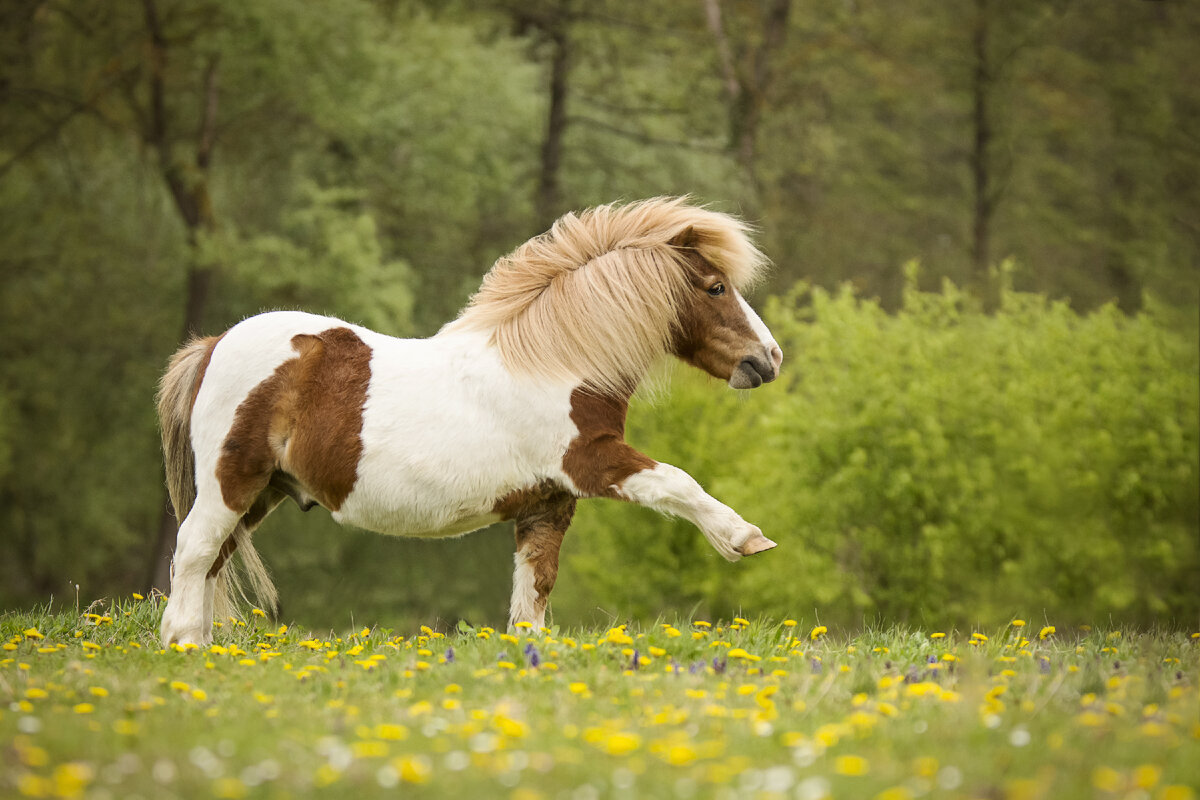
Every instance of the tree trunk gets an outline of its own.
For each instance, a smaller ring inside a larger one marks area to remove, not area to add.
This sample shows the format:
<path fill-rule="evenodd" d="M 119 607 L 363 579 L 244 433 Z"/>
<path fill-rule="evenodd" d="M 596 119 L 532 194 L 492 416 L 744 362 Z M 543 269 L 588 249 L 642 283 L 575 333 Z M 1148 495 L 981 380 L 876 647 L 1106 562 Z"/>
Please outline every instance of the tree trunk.
<path fill-rule="evenodd" d="M 970 157 L 973 186 L 973 216 L 971 253 L 972 263 L 972 282 L 986 310 L 994 310 L 999 303 L 997 282 L 990 272 L 990 242 L 994 200 L 991 182 L 990 148 L 993 132 L 991 125 L 990 106 L 993 78 L 988 46 L 989 26 L 989 0 L 975 0 L 976 13 L 972 45 L 973 64 L 972 101 L 973 144 Z"/>
<path fill-rule="evenodd" d="M 202 333 L 214 266 L 202 260 L 201 247 L 203 237 L 215 231 L 216 225 L 209 188 L 209 171 L 215 136 L 219 94 L 217 57 L 211 58 L 206 66 L 201 99 L 201 112 L 192 165 L 176 162 L 170 128 L 171 118 L 167 111 L 165 75 L 169 52 L 155 0 L 142 0 L 149 41 L 149 113 L 143 138 L 156 151 L 160 172 L 186 230 L 190 253 L 185 292 L 181 342 Z M 147 572 L 149 585 L 165 592 L 169 588 L 171 557 L 174 551 L 179 520 L 164 490 L 164 498 Z"/>
<path fill-rule="evenodd" d="M 747 48 L 740 66 L 723 21 L 719 0 L 703 0 L 706 22 L 714 37 L 722 79 L 728 96 L 729 120 L 729 147 L 743 174 L 752 187 L 758 188 L 757 165 L 757 141 L 767 94 L 773 81 L 772 56 L 782 45 L 786 35 L 792 0 L 771 0 L 761 17 L 761 40 L 756 47 Z"/>
<path fill-rule="evenodd" d="M 564 138 L 567 126 L 566 110 L 568 95 L 568 77 L 570 66 L 570 44 L 565 13 L 561 8 L 547 30 L 552 48 L 549 85 L 549 104 L 545 137 L 541 150 L 540 172 L 535 206 L 539 224 L 548 227 L 557 217 L 561 211 L 561 197 L 560 172 Z"/>

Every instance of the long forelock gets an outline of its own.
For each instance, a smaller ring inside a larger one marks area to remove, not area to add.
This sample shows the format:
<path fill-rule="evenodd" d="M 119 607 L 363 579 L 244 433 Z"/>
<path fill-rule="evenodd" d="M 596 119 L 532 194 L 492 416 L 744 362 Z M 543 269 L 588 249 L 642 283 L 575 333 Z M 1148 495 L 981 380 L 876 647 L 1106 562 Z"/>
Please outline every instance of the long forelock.
<path fill-rule="evenodd" d="M 671 243 L 680 237 L 742 291 L 755 283 L 767 261 L 749 239 L 747 226 L 736 218 L 691 205 L 683 198 L 659 198 L 623 206 L 608 205 L 561 217 L 548 232 L 529 241 L 498 261 L 453 327 L 488 331 L 508 369 L 566 382 L 579 382 L 607 395 L 631 392 L 646 371 L 667 351 L 685 293 L 690 287 L 688 257 Z"/>

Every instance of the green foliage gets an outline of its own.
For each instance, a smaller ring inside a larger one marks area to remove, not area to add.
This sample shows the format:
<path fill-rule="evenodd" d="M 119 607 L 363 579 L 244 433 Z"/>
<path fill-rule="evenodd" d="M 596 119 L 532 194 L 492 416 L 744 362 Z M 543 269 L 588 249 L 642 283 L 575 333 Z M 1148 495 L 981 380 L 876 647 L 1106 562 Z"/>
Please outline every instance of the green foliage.
<path fill-rule="evenodd" d="M 951 284 L 938 293 L 918 292 L 912 267 L 904 308 L 894 316 L 844 290 L 836 295 L 804 287 L 768 302 L 766 317 L 786 354 L 781 381 L 742 398 L 701 377 L 679 375 L 670 403 L 631 411 L 629 438 L 650 455 L 683 467 L 780 544 L 778 549 L 733 565 L 724 564 L 690 525 L 617 504 L 580 514 L 568 537 L 568 557 L 557 607 L 574 619 L 587 597 L 624 615 L 642 616 L 667 606 L 685 610 L 695 603 L 720 615 L 742 609 L 779 615 L 817 607 L 822 615 L 843 622 L 876 618 L 995 623 L 1013 607 L 1052 611 L 1070 621 L 1100 615 L 1131 621 L 1194 618 L 1198 549 L 1198 360 L 1195 343 L 1172 333 L 1152 311 L 1129 319 L 1109 305 L 1085 316 L 1035 295 L 1006 292 L 1000 314 L 984 316 Z"/>
<path fill-rule="evenodd" d="M 230 312 L 248 315 L 262 310 L 261 306 L 242 306 L 237 300 L 249 297 L 261 304 L 266 299 L 272 307 L 297 307 L 319 313 L 337 314 L 394 335 L 410 333 L 414 293 L 412 272 L 405 263 L 385 260 L 379 240 L 375 219 L 361 208 L 359 193 L 344 189 L 324 189 L 312 184 L 301 186 L 297 207 L 283 210 L 280 231 L 236 238 L 234 234 L 215 236 L 206 246 L 208 261 L 229 265 L 226 277 L 232 286 L 231 296 L 224 306 Z"/>
<path fill-rule="evenodd" d="M 912 0 L 905 6 L 794 1 L 777 49 L 765 55 L 764 4 L 721 4 L 731 60 L 747 87 L 732 94 L 703 4 L 655 0 L 593 12 L 561 0 L 446 4 L 414 0 L 74 3 L 15 3 L 0 16 L 0 601 L 28 602 L 75 590 L 92 597 L 145 586 L 163 499 L 152 399 L 159 371 L 180 340 L 190 266 L 213 269 L 201 331 L 212 334 L 263 308 L 295 307 L 329 313 L 400 335 L 428 335 L 456 312 L 495 258 L 544 228 L 535 210 L 548 112 L 549 27 L 563 33 L 569 67 L 558 193 L 562 209 L 665 193 L 689 193 L 757 223 L 781 291 L 799 277 L 826 288 L 848 281 L 891 311 L 902 302 L 905 259 L 923 260 L 922 286 L 969 281 L 972 22 L 945 2 Z M 1199 163 L 1192 137 L 1200 96 L 1191 75 L 1200 4 L 1018 2 L 975 4 L 990 9 L 994 253 L 1017 255 L 1014 282 L 1086 309 L 1149 289 L 1169 305 L 1128 321 L 1107 308 L 1087 318 L 1021 295 L 995 320 L 980 317 L 951 295 L 913 295 L 898 318 L 839 294 L 791 295 L 772 306 L 790 353 L 786 383 L 743 398 L 681 373 L 673 400 L 630 420 L 634 442 L 687 468 L 781 541 L 780 551 L 729 567 L 683 525 L 609 503 L 585 504 L 568 542 L 558 610 L 567 617 L 602 608 L 653 616 L 664 604 L 836 608 L 849 617 L 967 611 L 965 595 L 1105 609 L 1137 618 L 1181 612 L 1181 588 L 1195 573 L 1195 459 L 1183 457 L 1195 440 L 1194 353 L 1162 331 L 1174 326 L 1196 339 Z M 339 531 L 324 515 L 286 512 L 267 522 L 261 542 L 290 607 L 329 625 L 356 613 L 396 619 L 431 613 L 503 621 L 512 546 L 500 531 L 455 542 L 401 542 Z M 203 185 L 211 220 L 189 228 L 168 183 L 177 190 Z M 749 164 L 731 146 L 753 112 L 758 142 Z M 155 9 L 162 37 L 155 43 L 146 11 Z M 161 131 L 152 98 L 161 87 Z"/>

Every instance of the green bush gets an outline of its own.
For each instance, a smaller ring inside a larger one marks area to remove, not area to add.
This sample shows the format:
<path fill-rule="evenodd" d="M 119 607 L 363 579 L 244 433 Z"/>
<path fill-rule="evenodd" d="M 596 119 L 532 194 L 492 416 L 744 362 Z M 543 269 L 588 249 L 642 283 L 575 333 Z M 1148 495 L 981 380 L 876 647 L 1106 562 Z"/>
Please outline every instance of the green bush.
<path fill-rule="evenodd" d="M 689 524 L 619 503 L 585 504 L 568 536 L 556 604 L 561 623 L 586 615 L 597 605 L 619 616 L 651 616 L 671 609 L 725 615 L 735 613 L 803 614 L 814 609 L 831 622 L 858 624 L 879 618 L 943 623 L 1002 622 L 1015 612 L 1066 622 L 1100 619 L 1195 622 L 1198 565 L 1200 360 L 1195 338 L 1174 333 L 1154 307 L 1133 318 L 1107 306 L 1085 316 L 1040 296 L 1005 291 L 1001 311 L 987 316 L 951 284 L 938 293 L 917 292 L 912 266 L 902 311 L 891 315 L 845 290 L 835 295 L 803 286 L 767 303 L 765 317 L 787 355 L 781 381 L 751 393 L 730 392 L 713 380 L 680 369 L 668 402 L 633 404 L 628 439 L 651 456 L 679 465 L 780 544 L 778 550 L 735 564 L 724 563 Z"/>

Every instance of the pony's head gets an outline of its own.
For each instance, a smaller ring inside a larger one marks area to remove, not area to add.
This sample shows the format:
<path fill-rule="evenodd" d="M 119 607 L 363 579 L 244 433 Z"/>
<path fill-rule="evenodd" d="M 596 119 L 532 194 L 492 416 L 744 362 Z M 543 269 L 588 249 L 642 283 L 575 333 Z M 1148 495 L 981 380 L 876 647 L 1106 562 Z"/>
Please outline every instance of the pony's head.
<path fill-rule="evenodd" d="M 672 240 L 672 245 L 685 254 L 688 266 L 687 275 L 690 287 L 682 294 L 678 318 L 671 338 L 670 351 L 678 357 L 739 389 L 755 388 L 777 378 L 784 354 L 760 318 L 745 300 L 729 274 L 703 256 L 699 238 L 694 228 L 690 227 Z"/>
<path fill-rule="evenodd" d="M 749 239 L 747 226 L 737 218 L 691 205 L 683 198 L 656 198 L 626 205 L 607 205 L 559 218 L 550 230 L 497 261 L 471 302 L 449 329 L 487 331 L 509 370 L 580 383 L 601 394 L 629 394 L 657 358 L 671 353 L 738 388 L 754 388 L 777 377 L 783 353 L 740 293 L 761 275 L 767 260 Z"/>

